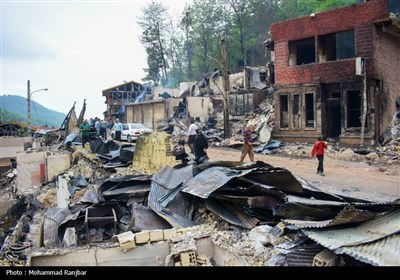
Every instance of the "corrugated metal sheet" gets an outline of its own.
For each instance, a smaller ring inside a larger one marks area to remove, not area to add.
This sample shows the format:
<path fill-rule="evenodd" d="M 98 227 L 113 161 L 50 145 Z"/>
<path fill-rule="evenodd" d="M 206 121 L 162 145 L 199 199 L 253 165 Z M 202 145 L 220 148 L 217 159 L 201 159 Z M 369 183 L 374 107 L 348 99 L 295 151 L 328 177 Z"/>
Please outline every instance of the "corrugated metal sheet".
<path fill-rule="evenodd" d="M 299 181 L 305 193 L 308 193 L 310 197 L 313 197 L 317 199 L 320 199 L 336 201 L 344 201 L 344 200 L 341 196 L 331 193 L 324 191 L 318 186 L 315 184 L 305 180 L 304 179 L 300 177 L 295 175 L 294 177 Z"/>
<path fill-rule="evenodd" d="M 334 218 L 337 214 L 339 210 L 334 210 L 327 207 L 314 206 L 310 206 L 297 203 L 285 203 L 280 205 L 278 209 L 274 212 L 274 215 L 280 217 L 293 219 L 310 220 L 321 220 L 330 219 Z"/>
<path fill-rule="evenodd" d="M 174 227 L 178 229 L 181 228 L 190 227 L 196 224 L 190 220 L 193 212 L 193 205 L 192 200 L 186 197 L 185 194 L 179 193 L 175 196 L 173 200 L 168 204 L 168 208 L 162 207 L 158 201 L 158 199 L 166 195 L 170 190 L 166 189 L 162 186 L 156 183 L 157 182 L 152 182 L 150 191 L 148 199 L 148 206 L 160 216 L 166 220 Z"/>
<path fill-rule="evenodd" d="M 67 208 L 53 207 L 55 208 L 48 208 L 45 213 L 44 225 L 43 234 L 43 241 L 45 248 L 51 248 L 55 247 L 59 245 L 58 229 L 60 225 L 70 213 L 69 209 Z"/>
<path fill-rule="evenodd" d="M 216 200 L 212 199 L 206 199 L 205 202 L 207 208 L 212 212 L 221 218 L 230 223 L 241 227 L 250 229 L 254 227 L 259 221 L 258 219 L 249 216 L 238 208 L 231 206 L 230 208 L 228 203 L 222 203 Z"/>
<path fill-rule="evenodd" d="M 193 168 L 192 164 L 187 166 L 179 169 L 175 169 L 171 167 L 167 167 L 169 166 L 163 168 L 158 172 L 153 175 L 152 180 L 166 189 L 171 190 L 173 189 L 183 182 L 187 182 L 191 180 L 193 177 Z"/>
<path fill-rule="evenodd" d="M 250 208 L 263 208 L 271 210 L 276 206 L 284 202 L 280 199 L 276 197 L 272 196 L 242 196 L 224 195 L 220 195 L 217 194 L 212 196 L 218 199 L 230 201 L 240 205 L 247 206 Z"/>
<path fill-rule="evenodd" d="M 294 225 L 298 228 L 320 228 L 344 224 L 361 222 L 366 221 L 372 219 L 376 216 L 376 213 L 364 210 L 360 210 L 356 209 L 352 206 L 348 206 L 341 210 L 335 218 L 323 221 L 312 221 L 296 220 L 288 219 L 283 221 L 289 224 Z"/>
<path fill-rule="evenodd" d="M 285 192 L 294 193 L 302 193 L 303 189 L 299 181 L 295 178 L 291 172 L 283 168 L 271 168 L 263 167 L 250 171 L 252 172 L 244 177 L 252 179 L 260 183 L 271 186 L 275 187 L 280 190 Z"/>
<path fill-rule="evenodd" d="M 365 244 L 354 246 L 342 247 L 333 251 L 337 254 L 347 254 L 358 260 L 372 265 L 379 266 L 400 266 L 400 234 L 395 234 L 377 241 Z"/>
<path fill-rule="evenodd" d="M 192 226 L 196 224 L 191 220 L 194 208 L 191 198 L 180 192 L 175 195 L 172 200 L 168 200 L 168 207 L 164 208 L 159 202 L 161 198 L 165 198 L 173 189 L 183 182 L 192 179 L 192 166 L 190 165 L 186 167 L 178 169 L 176 169 L 169 167 L 165 167 L 155 174 L 153 176 L 153 180 L 151 184 L 151 188 L 148 199 L 148 206 L 160 216 L 166 220 L 175 228 L 182 228 Z"/>
<path fill-rule="evenodd" d="M 250 170 L 233 170 L 229 168 L 223 167 L 212 167 L 197 175 L 191 180 L 185 183 L 182 191 L 202 198 L 208 198 L 209 195 L 224 185 L 229 181 L 234 178 L 242 176 L 252 171 Z"/>
<path fill-rule="evenodd" d="M 356 227 L 340 229 L 324 230 L 302 230 L 308 237 L 327 248 L 334 250 L 340 247 L 356 245 L 367 243 L 389 236 L 400 231 L 400 208 L 386 212 L 385 214 L 378 216 L 374 219 L 366 222 Z"/>
<path fill-rule="evenodd" d="M 114 196 L 124 194 L 128 194 L 132 195 L 136 194 L 145 193 L 149 191 L 150 189 L 150 184 L 140 184 L 138 185 L 137 185 L 121 188 L 110 190 L 103 192 L 103 196 Z"/>
<path fill-rule="evenodd" d="M 319 253 L 325 249 L 321 246 L 316 244 L 311 244 L 313 245 L 307 245 L 299 247 L 296 248 L 291 250 L 286 254 L 286 259 L 288 267 L 289 266 L 312 266 L 314 257 Z"/>
<path fill-rule="evenodd" d="M 170 225 L 153 211 L 147 207 L 144 206 L 140 204 L 136 204 L 133 208 L 132 212 L 133 214 L 134 225 L 136 229 L 145 230 L 166 229 L 170 228 Z"/>
<path fill-rule="evenodd" d="M 343 207 L 343 206 L 347 205 L 347 203 L 338 201 L 324 200 L 315 199 L 307 198 L 291 195 L 287 195 L 287 202 L 294 203 L 302 203 L 300 204 L 315 206 L 315 205 L 324 206 L 339 206 Z"/>

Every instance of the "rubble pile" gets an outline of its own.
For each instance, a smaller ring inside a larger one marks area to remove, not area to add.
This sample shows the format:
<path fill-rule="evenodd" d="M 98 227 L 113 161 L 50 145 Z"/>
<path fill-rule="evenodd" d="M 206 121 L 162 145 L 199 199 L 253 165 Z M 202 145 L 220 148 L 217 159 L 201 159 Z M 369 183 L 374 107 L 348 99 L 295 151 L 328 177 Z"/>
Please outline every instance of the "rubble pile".
<path fill-rule="evenodd" d="M 249 265 L 253 266 L 280 265 L 398 265 L 399 258 L 385 258 L 376 253 L 384 241 L 388 251 L 393 242 L 397 242 L 400 217 L 400 200 L 378 203 L 324 192 L 319 187 L 293 175 L 289 170 L 274 167 L 267 163 L 211 162 L 199 165 L 166 166 L 153 174 L 144 174 L 131 167 L 111 167 L 97 155 L 78 147 L 71 157 L 72 165 L 53 180 L 41 185 L 38 192 L 33 192 L 25 199 L 20 199 L 8 216 L 13 215 L 18 222 L 12 230 L 3 226 L 3 235 L 10 233 L 4 240 L 0 252 L 4 265 L 31 265 L 35 258 L 57 254 L 66 249 L 71 252 L 87 247 L 121 248 L 125 254 L 147 244 L 169 244 L 164 258 L 158 258 L 157 265 L 195 266 L 200 265 Z M 296 147 L 283 147 L 289 156 L 303 156 L 302 151 L 309 150 L 307 145 Z M 349 154 L 348 158 L 363 156 L 352 152 L 332 147 L 332 153 Z M 153 156 L 158 157 L 157 153 L 165 153 L 165 149 L 159 151 L 153 150 Z M 341 236 L 354 236 L 354 240 L 343 240 Z M 133 163 L 140 161 L 141 155 L 137 154 Z M 335 231 L 344 231 L 343 235 L 335 235 Z M 398 254 L 395 247 L 391 250 L 394 255 Z M 366 253 L 364 245 L 370 248 Z M 214 255 L 215 250 L 222 252 Z M 356 238 L 364 235 L 364 239 Z"/>
<path fill-rule="evenodd" d="M 167 244 L 168 250 L 156 258 L 158 265 L 192 266 L 197 265 L 307 266 L 315 265 L 399 265 L 397 257 L 389 259 L 377 253 L 384 248 L 396 257 L 399 253 L 394 245 L 398 240 L 399 200 L 378 203 L 324 192 L 319 187 L 291 174 L 289 170 L 274 167 L 266 163 L 211 162 L 200 165 L 179 165 L 171 155 L 171 145 L 178 139 L 185 137 L 187 128 L 184 119 L 170 119 L 174 126 L 173 134 L 167 136 L 165 132 L 156 132 L 154 137 L 142 138 L 134 145 L 119 145 L 114 142 L 94 138 L 85 150 L 77 143 L 40 148 L 39 154 L 47 158 L 49 176 L 45 182 L 18 181 L 17 171 L 13 168 L 2 176 L 0 191 L 5 211 L 0 212 L 0 255 L 3 265 L 30 265 L 32 257 L 78 251 L 84 247 L 122 248 L 124 253 L 149 244 Z M 223 140 L 222 114 L 216 111 L 208 123 L 197 123 L 205 132 L 211 144 L 241 149 L 243 137 L 241 132 L 247 122 L 255 127 L 255 152 L 300 158 L 309 157 L 312 145 L 305 143 L 289 144 L 270 139 L 274 121 L 273 100 L 266 100 L 252 113 L 243 118 L 231 118 L 231 139 Z M 381 165 L 380 171 L 385 172 L 385 164 L 400 164 L 399 153 L 398 122 L 391 127 L 391 139 L 375 149 L 342 147 L 328 138 L 329 147 L 325 156 L 338 159 Z M 21 174 L 33 167 L 29 161 L 24 165 L 20 164 Z M 341 231 L 346 236 L 353 236 L 354 240 L 345 240 L 335 233 Z M 67 161 L 60 167 L 55 164 L 57 158 Z M 31 149 L 30 156 L 35 160 L 35 150 Z M 163 159 L 169 159 L 168 165 L 162 165 Z M 155 138 L 159 139 L 156 150 L 152 145 L 156 144 Z M 42 172 L 36 176 L 43 177 Z"/>

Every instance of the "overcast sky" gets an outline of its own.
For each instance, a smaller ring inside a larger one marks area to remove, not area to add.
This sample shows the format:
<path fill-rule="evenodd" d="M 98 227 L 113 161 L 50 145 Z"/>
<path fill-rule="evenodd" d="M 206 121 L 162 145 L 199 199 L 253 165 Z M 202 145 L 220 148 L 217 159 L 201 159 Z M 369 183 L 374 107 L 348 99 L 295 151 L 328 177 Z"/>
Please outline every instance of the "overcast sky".
<path fill-rule="evenodd" d="M 151 0 L 105 1 L 14 1 L 1 0 L 1 77 L 0 81 L 1 95 L 11 94 L 27 97 L 27 81 L 30 80 L 32 92 L 44 88 L 49 90 L 34 93 L 31 99 L 46 107 L 66 114 L 76 100 L 76 111 L 78 115 L 83 105 L 83 98 L 87 100 L 87 109 L 85 117 L 103 117 L 102 113 L 106 110 L 105 99 L 102 95 L 102 90 L 132 80 L 140 82 L 144 75 L 143 68 L 147 68 L 145 51 L 139 40 L 141 31 L 136 22 L 141 10 Z M 163 0 L 162 2 L 169 7 L 170 14 L 177 16 L 184 7 L 186 0 Z"/>

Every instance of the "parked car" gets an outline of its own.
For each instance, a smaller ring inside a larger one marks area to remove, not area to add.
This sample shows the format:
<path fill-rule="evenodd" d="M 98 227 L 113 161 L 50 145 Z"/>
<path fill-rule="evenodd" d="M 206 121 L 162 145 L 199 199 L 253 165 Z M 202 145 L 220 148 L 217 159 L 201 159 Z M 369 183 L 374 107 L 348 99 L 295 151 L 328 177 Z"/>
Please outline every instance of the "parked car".
<path fill-rule="evenodd" d="M 123 129 L 121 135 L 121 140 L 124 140 L 130 142 L 136 141 L 139 136 L 144 133 L 150 132 L 154 131 L 153 130 L 144 126 L 143 124 L 139 123 L 124 123 L 123 125 L 122 123 Z M 115 132 L 114 127 L 111 131 L 111 136 L 114 140 L 115 138 Z"/>

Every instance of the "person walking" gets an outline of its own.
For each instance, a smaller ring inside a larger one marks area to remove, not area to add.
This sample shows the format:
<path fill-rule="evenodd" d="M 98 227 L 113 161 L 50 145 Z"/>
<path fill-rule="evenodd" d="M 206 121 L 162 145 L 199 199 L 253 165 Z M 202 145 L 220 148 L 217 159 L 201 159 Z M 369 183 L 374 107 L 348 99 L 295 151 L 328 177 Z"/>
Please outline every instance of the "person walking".
<path fill-rule="evenodd" d="M 311 157 L 313 158 L 316 154 L 316 156 L 318 160 L 317 174 L 322 175 L 320 176 L 325 176 L 324 171 L 323 160 L 324 162 L 324 150 L 328 148 L 326 143 L 327 142 L 323 141 L 323 137 L 318 137 L 318 140 L 314 143 L 313 148 L 311 152 Z"/>
<path fill-rule="evenodd" d="M 187 136 L 188 134 L 188 140 L 187 142 L 189 147 L 192 154 L 194 154 L 194 142 L 197 135 L 196 131 L 198 128 L 196 124 L 195 124 L 193 119 L 191 119 L 190 122 L 191 123 L 188 129 Z"/>
<path fill-rule="evenodd" d="M 119 119 L 116 119 L 116 121 L 114 125 L 115 133 L 115 140 L 120 141 L 121 141 L 121 136 L 123 128 L 123 126 L 119 121 Z"/>
<path fill-rule="evenodd" d="M 207 140 L 203 134 L 201 129 L 197 128 L 199 129 L 196 129 L 196 134 L 197 134 L 193 144 L 194 151 L 195 157 L 195 162 L 199 164 L 208 162 L 207 150 L 209 146 Z"/>
<path fill-rule="evenodd" d="M 254 131 L 254 129 L 252 125 L 248 125 L 244 132 L 243 131 L 244 143 L 242 150 L 241 159 L 240 157 L 240 162 L 243 162 L 247 154 L 248 154 L 251 162 L 254 162 L 254 150 L 252 140 L 252 135 Z"/>
<path fill-rule="evenodd" d="M 87 120 L 88 119 L 84 119 L 81 125 L 80 126 L 81 135 L 82 141 L 82 147 L 85 148 L 85 144 L 90 141 L 89 136 L 90 125 Z"/>

